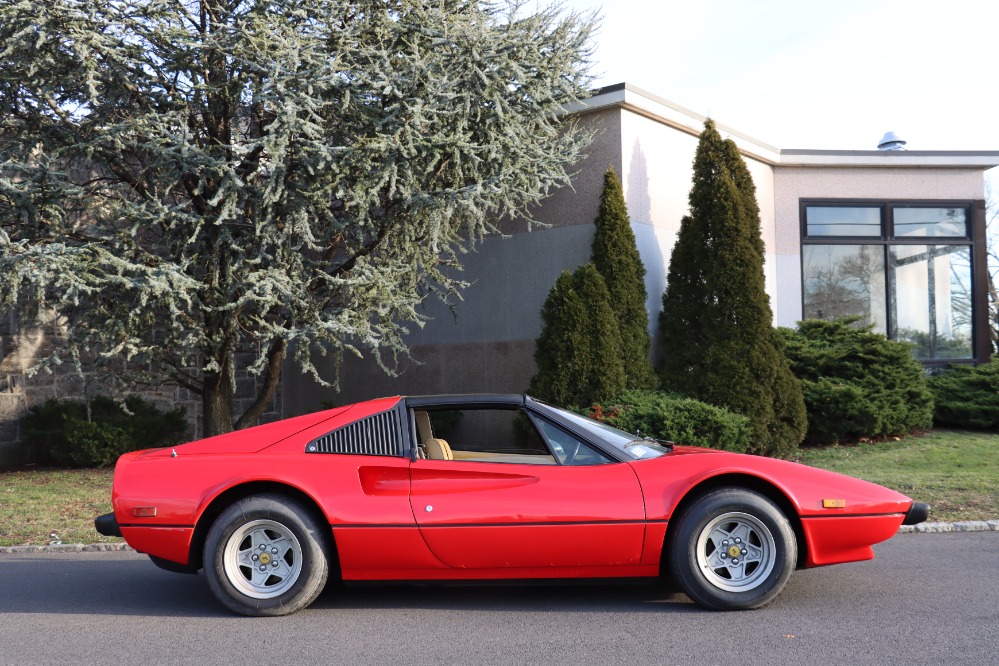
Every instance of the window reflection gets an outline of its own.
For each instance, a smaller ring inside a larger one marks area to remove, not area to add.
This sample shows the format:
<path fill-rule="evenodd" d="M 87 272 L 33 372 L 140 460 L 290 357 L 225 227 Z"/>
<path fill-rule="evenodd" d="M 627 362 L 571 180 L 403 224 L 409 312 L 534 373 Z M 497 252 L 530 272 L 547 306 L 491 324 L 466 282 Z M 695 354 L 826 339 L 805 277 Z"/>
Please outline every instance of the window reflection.
<path fill-rule="evenodd" d="M 847 236 L 880 237 L 882 228 L 881 223 L 881 207 L 813 206 L 807 206 L 806 211 L 806 235 L 811 236 Z"/>
<path fill-rule="evenodd" d="M 973 354 L 972 339 L 971 249 L 967 246 L 939 245 L 897 245 L 890 248 L 891 310 L 895 339 L 912 343 L 916 357 L 926 359 L 948 359 L 971 358 Z"/>
<path fill-rule="evenodd" d="M 886 334 L 885 279 L 884 252 L 880 246 L 868 245 L 813 245 L 803 247 L 804 295 L 804 318 L 830 319 L 860 315 L 862 325 L 874 325 L 874 330 Z"/>
<path fill-rule="evenodd" d="M 963 208 L 913 207 L 894 207 L 893 212 L 895 237 L 965 237 L 967 233 L 967 210 Z"/>

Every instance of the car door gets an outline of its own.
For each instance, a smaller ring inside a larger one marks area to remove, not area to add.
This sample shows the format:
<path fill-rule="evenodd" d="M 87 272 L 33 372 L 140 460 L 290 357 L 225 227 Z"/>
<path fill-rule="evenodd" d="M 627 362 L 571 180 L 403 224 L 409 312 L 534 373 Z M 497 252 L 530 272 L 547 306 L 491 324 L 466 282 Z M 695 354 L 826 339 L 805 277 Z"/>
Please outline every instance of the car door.
<path fill-rule="evenodd" d="M 522 415 L 506 410 L 511 422 L 497 426 L 496 414 L 488 414 L 486 427 L 473 436 L 454 434 L 449 445 L 444 438 L 430 437 L 450 448 L 450 459 L 416 459 L 411 466 L 411 502 L 416 522 L 429 549 L 447 566 L 460 569 L 566 568 L 639 564 L 642 553 L 645 513 L 641 487 L 629 465 L 604 459 L 604 464 L 564 464 L 552 450 L 523 444 L 525 430 L 534 426 Z M 521 443 L 509 448 L 497 447 L 497 439 L 518 439 Z M 461 421 L 465 431 L 474 419 L 463 409 Z M 536 429 L 527 439 L 545 441 Z"/>

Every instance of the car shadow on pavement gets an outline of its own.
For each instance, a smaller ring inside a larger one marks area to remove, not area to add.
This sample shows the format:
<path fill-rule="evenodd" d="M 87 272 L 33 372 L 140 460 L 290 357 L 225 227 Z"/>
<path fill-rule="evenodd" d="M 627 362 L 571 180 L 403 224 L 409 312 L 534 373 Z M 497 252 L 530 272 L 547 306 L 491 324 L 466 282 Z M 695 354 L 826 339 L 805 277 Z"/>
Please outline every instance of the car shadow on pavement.
<path fill-rule="evenodd" d="M 81 554 L 21 555 L 0 555 L 0 587 L 3 591 L 3 613 L 52 614 L 98 614 L 179 617 L 212 617 L 229 615 L 213 598 L 203 575 L 174 574 L 160 570 L 145 557 L 133 553 L 113 555 L 85 553 Z"/>
<path fill-rule="evenodd" d="M 0 559 L 0 588 L 4 593 L 3 613 L 26 614 L 101 614 L 197 618 L 234 617 L 213 598 L 203 574 L 189 575 L 161 571 L 144 556 L 133 554 L 76 554 L 3 555 Z M 703 612 L 685 596 L 660 584 L 613 582 L 605 584 L 471 584 L 451 585 L 407 584 L 345 585 L 335 580 L 310 607 L 315 610 L 399 609 L 470 610 L 561 612 L 682 613 Z"/>
<path fill-rule="evenodd" d="M 632 613 L 705 613 L 685 595 L 663 584 L 645 582 L 613 581 L 603 583 L 577 582 L 567 583 L 546 581 L 542 583 L 524 582 L 511 583 L 499 582 L 447 584 L 436 583 L 382 584 L 353 584 L 331 583 L 313 605 L 313 609 L 342 609 L 457 610 L 476 610 L 526 612 L 606 613 L 611 612 Z"/>

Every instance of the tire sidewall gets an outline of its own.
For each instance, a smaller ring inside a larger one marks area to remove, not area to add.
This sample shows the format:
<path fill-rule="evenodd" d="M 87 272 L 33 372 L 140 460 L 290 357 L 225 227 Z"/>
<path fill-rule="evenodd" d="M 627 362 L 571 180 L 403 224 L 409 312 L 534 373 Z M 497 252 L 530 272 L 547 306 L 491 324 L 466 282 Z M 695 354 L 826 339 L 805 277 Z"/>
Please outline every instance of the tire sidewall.
<path fill-rule="evenodd" d="M 717 610 L 747 610 L 761 607 L 776 597 L 786 584 L 796 565 L 797 557 L 797 543 L 790 523 L 778 507 L 767 498 L 753 491 L 741 489 L 725 489 L 711 492 L 695 500 L 681 515 L 676 531 L 672 532 L 667 549 L 670 571 L 684 592 L 700 605 Z M 767 577 L 757 586 L 750 590 L 735 592 L 719 589 L 701 573 L 696 550 L 699 534 L 716 517 L 730 512 L 747 513 L 763 523 L 774 539 L 774 565 Z"/>
<path fill-rule="evenodd" d="M 203 553 L 204 568 L 211 591 L 220 602 L 236 613 L 253 616 L 273 616 L 290 614 L 307 606 L 322 592 L 328 577 L 329 566 L 326 542 L 311 515 L 294 500 L 272 495 L 247 497 L 225 509 L 214 522 L 207 535 Z M 298 539 L 302 552 L 302 566 L 297 580 L 287 591 L 273 598 L 259 599 L 244 594 L 231 583 L 225 571 L 224 554 L 228 541 L 240 527 L 250 522 L 261 519 L 273 521 L 280 524 Z"/>

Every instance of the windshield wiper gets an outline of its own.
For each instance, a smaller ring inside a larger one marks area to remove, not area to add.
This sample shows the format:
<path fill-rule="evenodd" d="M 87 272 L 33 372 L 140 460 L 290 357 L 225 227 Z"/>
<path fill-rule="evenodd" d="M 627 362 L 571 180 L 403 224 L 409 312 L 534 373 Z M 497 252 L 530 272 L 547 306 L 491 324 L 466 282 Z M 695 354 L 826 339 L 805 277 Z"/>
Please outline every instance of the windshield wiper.
<path fill-rule="evenodd" d="M 631 442 L 623 447 L 626 449 L 635 446 L 650 442 L 664 449 L 668 452 L 672 452 L 675 443 L 670 440 L 664 440 L 642 435 L 640 433 L 636 433 L 640 438 Z"/>

